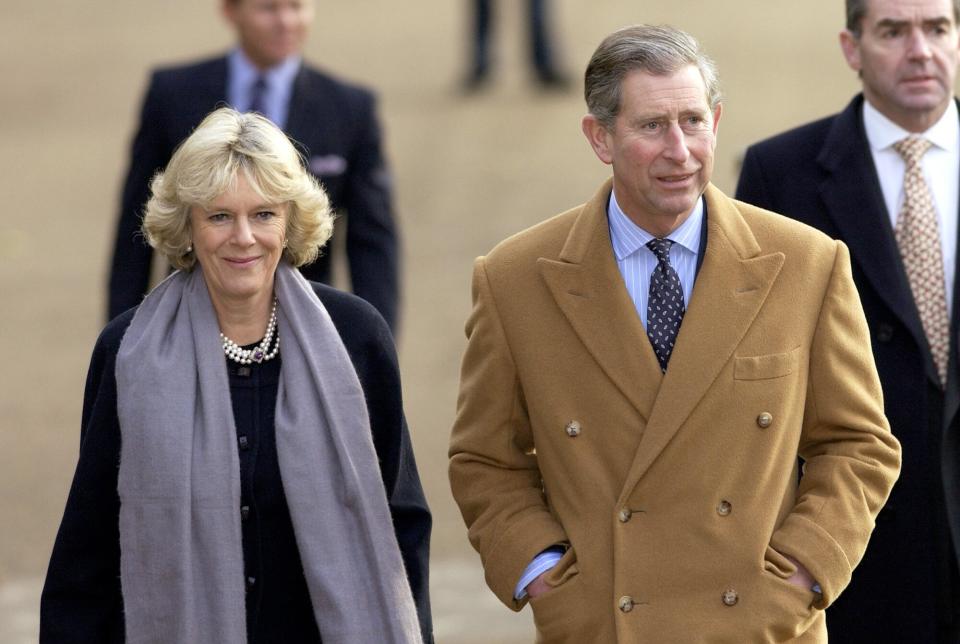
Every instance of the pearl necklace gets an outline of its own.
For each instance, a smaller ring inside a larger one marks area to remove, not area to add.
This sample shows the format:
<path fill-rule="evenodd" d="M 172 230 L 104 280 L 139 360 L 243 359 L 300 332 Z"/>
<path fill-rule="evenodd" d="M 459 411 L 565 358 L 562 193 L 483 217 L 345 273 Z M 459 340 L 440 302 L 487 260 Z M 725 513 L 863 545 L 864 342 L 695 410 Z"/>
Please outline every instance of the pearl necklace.
<path fill-rule="evenodd" d="M 277 330 L 277 299 L 274 297 L 271 313 L 263 340 L 255 347 L 251 349 L 244 349 L 221 332 L 220 336 L 223 343 L 223 349 L 226 357 L 241 365 L 248 365 L 254 362 L 259 364 L 273 359 L 279 352 L 279 334 Z M 276 338 L 271 352 L 269 349 L 274 337 Z"/>

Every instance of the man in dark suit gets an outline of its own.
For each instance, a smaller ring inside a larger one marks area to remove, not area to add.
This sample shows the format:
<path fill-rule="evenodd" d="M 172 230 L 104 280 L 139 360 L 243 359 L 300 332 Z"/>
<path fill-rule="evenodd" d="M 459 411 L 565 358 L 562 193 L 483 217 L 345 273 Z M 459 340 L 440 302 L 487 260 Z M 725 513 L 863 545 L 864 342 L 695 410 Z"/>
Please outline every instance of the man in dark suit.
<path fill-rule="evenodd" d="M 960 642 L 960 587 L 957 562 L 960 549 L 960 369 L 960 335 L 956 270 L 960 128 L 953 90 L 958 61 L 958 0 L 847 0 L 847 27 L 839 38 L 848 65 L 860 75 L 863 91 L 841 113 L 773 137 L 747 149 L 736 197 L 793 217 L 845 242 L 850 247 L 855 279 L 872 334 L 872 344 L 884 391 L 886 415 L 903 448 L 902 474 L 879 518 L 869 547 L 848 588 L 826 614 L 831 642 Z M 921 139 L 920 153 L 912 157 L 905 142 Z"/>
<path fill-rule="evenodd" d="M 139 303 L 149 286 L 152 251 L 140 233 L 141 211 L 148 197 L 150 178 L 168 163 L 174 149 L 211 110 L 225 102 L 241 110 L 259 111 L 281 126 L 300 148 L 308 162 L 311 172 L 321 181 L 336 209 L 346 216 L 346 249 L 353 291 L 373 304 L 395 330 L 398 316 L 398 242 L 391 202 L 389 178 L 381 151 L 381 138 L 373 94 L 365 89 L 339 81 L 309 66 L 299 56 L 313 16 L 312 0 L 223 0 L 223 13 L 238 35 L 238 46 L 223 57 L 154 71 L 143 104 L 139 127 L 133 141 L 130 165 L 124 185 L 109 281 L 109 318 Z M 302 270 L 309 280 L 328 282 L 331 276 L 330 255 L 326 253 Z"/>

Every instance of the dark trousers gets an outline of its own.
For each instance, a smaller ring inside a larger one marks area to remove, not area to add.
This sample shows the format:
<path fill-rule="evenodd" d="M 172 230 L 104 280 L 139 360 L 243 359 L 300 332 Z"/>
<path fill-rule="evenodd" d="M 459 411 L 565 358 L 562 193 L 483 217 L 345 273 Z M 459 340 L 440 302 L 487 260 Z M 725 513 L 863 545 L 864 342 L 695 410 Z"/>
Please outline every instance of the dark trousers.
<path fill-rule="evenodd" d="M 536 71 L 541 75 L 554 73 L 553 57 L 547 34 L 546 0 L 528 0 L 528 30 L 531 61 Z M 490 43 L 492 31 L 493 9 L 491 0 L 474 0 L 473 49 L 473 74 L 480 76 L 484 75 L 490 70 Z"/>

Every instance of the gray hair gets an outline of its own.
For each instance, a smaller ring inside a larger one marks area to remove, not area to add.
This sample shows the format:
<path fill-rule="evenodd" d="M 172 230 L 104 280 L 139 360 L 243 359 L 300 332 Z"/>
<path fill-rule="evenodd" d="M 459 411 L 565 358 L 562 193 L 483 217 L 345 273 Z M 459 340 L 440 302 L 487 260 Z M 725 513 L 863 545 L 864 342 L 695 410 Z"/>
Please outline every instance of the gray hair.
<path fill-rule="evenodd" d="M 862 33 L 862 21 L 867 12 L 867 4 L 868 0 L 846 0 L 845 4 L 846 8 L 846 29 L 852 33 L 858 39 Z M 960 22 L 960 0 L 953 0 L 952 2 L 955 22 Z"/>
<path fill-rule="evenodd" d="M 234 189 L 240 172 L 258 194 L 271 204 L 288 204 L 284 257 L 296 267 L 312 262 L 333 232 L 333 219 L 327 195 L 305 168 L 303 159 L 287 136 L 268 119 L 253 113 L 241 113 L 229 108 L 220 108 L 209 114 L 174 153 L 165 170 L 155 176 L 151 183 L 151 196 L 146 206 L 142 226 L 147 241 L 176 268 L 190 271 L 197 261 L 191 247 L 190 211 L 195 206 L 205 207 L 226 192 Z"/>
<path fill-rule="evenodd" d="M 620 109 L 622 80 L 630 71 L 638 70 L 659 76 L 671 74 L 687 66 L 697 67 L 704 81 L 707 101 L 712 111 L 722 100 L 716 64 L 704 53 L 697 40 L 687 33 L 669 26 L 638 25 L 623 28 L 607 36 L 596 49 L 586 69 L 584 96 L 590 113 L 605 127 L 611 128 Z"/>

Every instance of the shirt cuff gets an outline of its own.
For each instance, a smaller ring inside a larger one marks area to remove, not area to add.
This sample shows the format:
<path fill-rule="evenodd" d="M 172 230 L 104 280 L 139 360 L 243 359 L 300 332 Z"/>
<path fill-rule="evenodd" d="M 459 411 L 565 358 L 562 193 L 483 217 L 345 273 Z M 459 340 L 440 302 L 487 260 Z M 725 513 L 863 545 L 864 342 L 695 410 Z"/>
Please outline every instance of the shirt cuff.
<path fill-rule="evenodd" d="M 564 548 L 560 546 L 552 546 L 537 555 L 525 569 L 515 589 L 514 595 L 515 599 L 519 600 L 526 597 L 526 587 L 541 574 L 556 566 L 562 557 L 564 552 Z"/>

